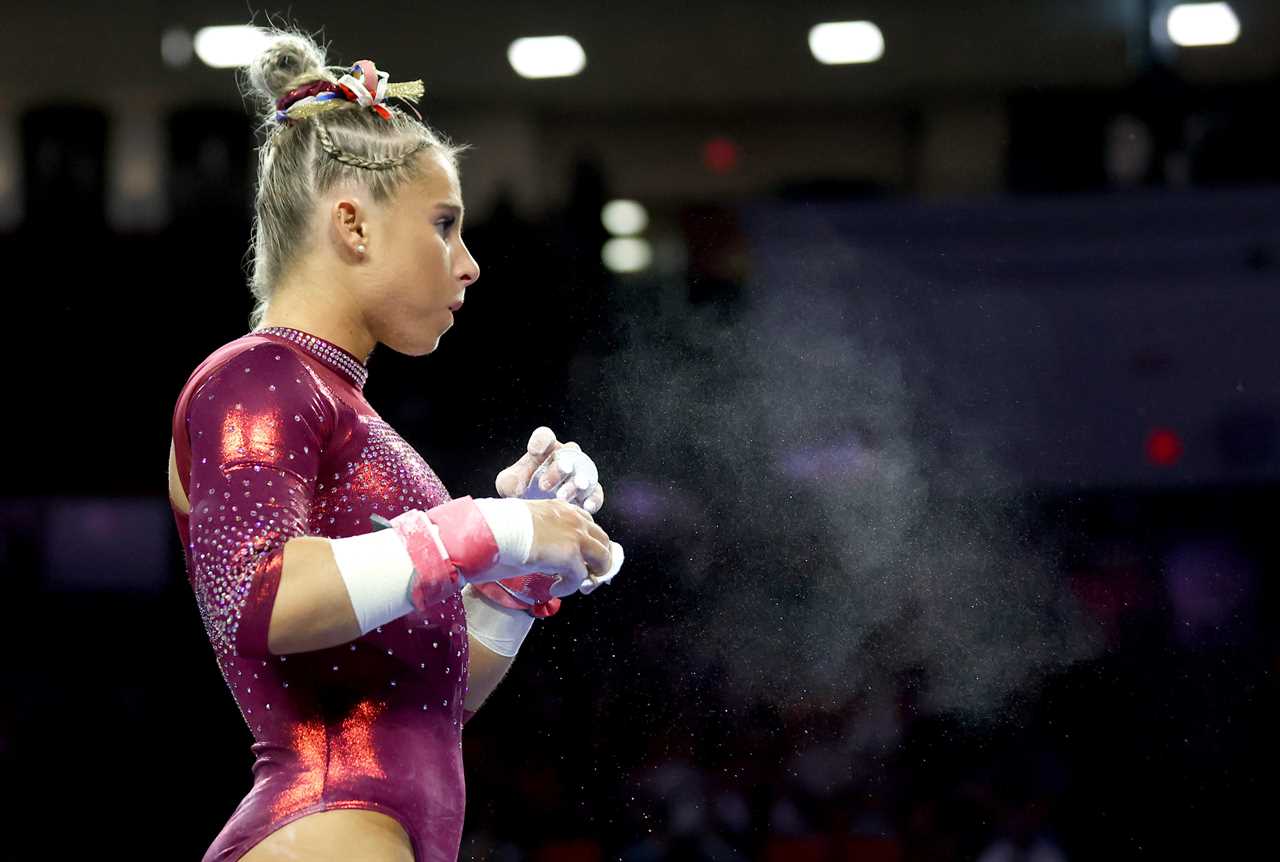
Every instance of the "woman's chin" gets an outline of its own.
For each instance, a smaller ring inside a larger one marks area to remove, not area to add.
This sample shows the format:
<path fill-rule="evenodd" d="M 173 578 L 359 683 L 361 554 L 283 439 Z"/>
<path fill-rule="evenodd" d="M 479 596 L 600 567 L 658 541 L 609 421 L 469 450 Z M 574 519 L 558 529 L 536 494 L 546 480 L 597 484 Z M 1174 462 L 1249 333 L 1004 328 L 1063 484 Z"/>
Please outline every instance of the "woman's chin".
<path fill-rule="evenodd" d="M 440 340 L 445 332 L 439 331 L 434 338 L 423 338 L 418 334 L 398 340 L 394 343 L 390 343 L 386 345 L 396 352 L 409 357 L 419 357 L 432 353 L 438 348 Z"/>
<path fill-rule="evenodd" d="M 417 356 L 427 355 L 435 352 L 439 345 L 440 339 L 443 334 L 442 332 L 441 335 L 437 336 L 434 341 L 429 344 L 422 344 L 420 349 L 414 352 L 412 355 Z"/>

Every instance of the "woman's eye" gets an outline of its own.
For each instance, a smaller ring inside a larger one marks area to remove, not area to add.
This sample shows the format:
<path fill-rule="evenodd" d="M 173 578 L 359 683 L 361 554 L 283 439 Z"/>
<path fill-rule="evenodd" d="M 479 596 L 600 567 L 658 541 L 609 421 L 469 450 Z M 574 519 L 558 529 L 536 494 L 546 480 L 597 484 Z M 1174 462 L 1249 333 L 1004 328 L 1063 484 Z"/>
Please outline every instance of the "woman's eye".
<path fill-rule="evenodd" d="M 454 223 L 456 219 L 448 218 L 436 223 L 443 228 L 445 233 L 447 234 L 449 230 Z"/>

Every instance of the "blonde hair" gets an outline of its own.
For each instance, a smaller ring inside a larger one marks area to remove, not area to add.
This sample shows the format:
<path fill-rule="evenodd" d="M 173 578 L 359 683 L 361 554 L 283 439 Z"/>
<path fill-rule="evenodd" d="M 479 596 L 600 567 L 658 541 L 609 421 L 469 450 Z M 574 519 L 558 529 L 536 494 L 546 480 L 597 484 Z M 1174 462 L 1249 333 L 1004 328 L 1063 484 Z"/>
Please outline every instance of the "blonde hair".
<path fill-rule="evenodd" d="M 266 137 L 259 149 L 251 240 L 252 268 L 248 286 L 256 303 L 250 315 L 250 329 L 259 328 L 276 285 L 308 246 L 308 232 L 318 199 L 332 188 L 351 181 L 365 187 L 375 203 L 387 204 L 401 187 L 423 177 L 423 162 L 415 156 L 424 149 L 441 155 L 457 172 L 459 155 L 471 147 L 452 143 L 446 136 L 389 103 L 383 103 L 393 117 L 387 121 L 370 108 L 346 101 L 334 109 L 283 126 L 275 121 L 276 100 L 296 88 L 319 79 L 335 84 L 348 67 L 326 66 L 324 49 L 307 36 L 295 31 L 270 28 L 271 43 L 248 68 L 248 90 L 265 104 L 265 117 L 257 131 Z"/>

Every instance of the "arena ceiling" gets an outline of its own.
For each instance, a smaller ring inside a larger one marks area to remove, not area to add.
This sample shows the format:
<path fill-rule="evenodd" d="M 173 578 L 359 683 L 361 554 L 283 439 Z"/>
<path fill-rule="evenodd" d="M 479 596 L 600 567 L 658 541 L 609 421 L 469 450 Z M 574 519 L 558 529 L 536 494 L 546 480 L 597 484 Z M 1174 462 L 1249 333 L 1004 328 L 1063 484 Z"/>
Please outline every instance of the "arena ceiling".
<path fill-rule="evenodd" d="M 857 106 L 1041 88 L 1125 86 L 1139 73 L 1149 0 L 859 0 L 855 2 L 697 2 L 591 3 L 566 0 L 352 4 L 326 0 L 260 8 L 244 2 L 103 3 L 98 0 L 22 4 L 9 11 L 0 41 L 7 57 L 20 58 L 19 86 L 0 93 L 0 107 L 57 99 L 112 99 L 136 92 L 173 103 L 197 98 L 234 105 L 240 100 L 231 72 L 193 64 L 175 69 L 162 62 L 158 44 L 166 28 L 253 23 L 289 22 L 329 42 L 332 63 L 370 57 L 397 80 L 423 78 L 429 105 L 506 108 L 521 107 L 551 114 L 642 109 L 688 111 Z M 1269 0 L 1231 0 L 1243 26 L 1240 41 L 1230 46 L 1179 51 L 1171 59 L 1184 78 L 1197 83 L 1256 82 L 1279 75 L 1280 4 Z M 806 34 L 816 22 L 853 19 L 873 20 L 886 36 L 884 59 L 868 65 L 823 66 L 810 56 Z M 519 36 L 563 34 L 573 35 L 587 51 L 587 64 L 580 76 L 535 81 L 518 78 L 506 61 L 507 46 Z"/>

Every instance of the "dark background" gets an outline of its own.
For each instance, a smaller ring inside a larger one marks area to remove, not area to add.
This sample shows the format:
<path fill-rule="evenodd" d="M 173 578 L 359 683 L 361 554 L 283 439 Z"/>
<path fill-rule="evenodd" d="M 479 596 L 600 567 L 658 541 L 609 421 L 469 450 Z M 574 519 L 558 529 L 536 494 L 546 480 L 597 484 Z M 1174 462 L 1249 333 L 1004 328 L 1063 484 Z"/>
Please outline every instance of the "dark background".
<path fill-rule="evenodd" d="M 463 859 L 964 859 L 1231 858 L 1264 841 L 1275 760 L 1276 487 L 1280 477 L 1278 104 L 1280 7 L 1263 0 L 1232 2 L 1243 31 L 1234 45 L 1180 50 L 1149 38 L 1158 2 L 940 2 L 470 5 L 360 11 L 335 3 L 294 3 L 287 23 L 323 32 L 333 64 L 370 56 L 396 80 L 425 79 L 424 117 L 455 140 L 475 144 L 461 163 L 469 245 L 483 272 L 456 324 L 429 359 L 374 350 L 365 396 L 429 461 L 454 496 L 485 496 L 540 423 L 579 443 L 598 463 L 608 499 L 598 521 L 628 552 L 618 581 L 537 624 L 511 673 L 465 731 L 468 809 Z M 6 598 L 0 752 L 11 800 L 5 841 L 60 858 L 92 853 L 197 858 L 250 787 L 250 738 L 213 661 L 184 572 L 164 479 L 171 413 L 182 384 L 205 355 L 248 330 L 247 262 L 255 122 L 229 71 L 165 63 L 158 48 L 167 29 L 247 22 L 252 12 L 236 3 L 99 4 L 68 2 L 14 12 L 0 37 L 13 77 L 0 99 L 0 253 L 5 261 L 8 397 L 0 541 Z M 646 205 L 654 264 L 635 274 L 603 266 L 601 206 L 618 197 Z M 870 18 L 885 32 L 886 56 L 875 65 L 821 66 L 806 51 L 812 24 Z M 504 59 L 514 37 L 572 33 L 590 58 L 576 78 L 523 81 Z"/>

